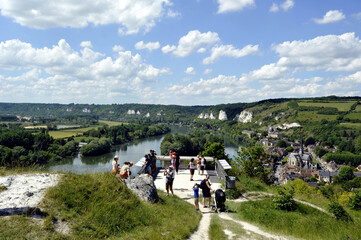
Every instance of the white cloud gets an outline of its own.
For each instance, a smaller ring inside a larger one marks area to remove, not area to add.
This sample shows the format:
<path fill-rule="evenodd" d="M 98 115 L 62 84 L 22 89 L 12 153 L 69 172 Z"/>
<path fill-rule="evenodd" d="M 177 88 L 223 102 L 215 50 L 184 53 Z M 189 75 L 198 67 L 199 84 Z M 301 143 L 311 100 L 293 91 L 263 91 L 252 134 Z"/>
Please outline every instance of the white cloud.
<path fill-rule="evenodd" d="M 168 9 L 167 16 L 167 17 L 172 18 L 180 17 L 181 15 L 179 12 L 175 11 L 171 10 L 173 9 Z"/>
<path fill-rule="evenodd" d="M 281 7 L 284 11 L 288 11 L 289 9 L 293 8 L 294 4 L 294 1 L 292 0 L 287 0 L 279 6 L 281 6 Z"/>
<path fill-rule="evenodd" d="M 245 8 L 246 7 L 250 7 L 255 6 L 255 1 L 253 0 L 217 0 L 217 1 L 219 5 L 217 14 L 230 12 L 239 11 Z"/>
<path fill-rule="evenodd" d="M 166 54 L 167 53 L 174 51 L 176 48 L 176 46 L 172 45 L 173 46 L 167 45 L 163 47 L 162 48 L 162 52 Z"/>
<path fill-rule="evenodd" d="M 151 42 L 145 43 L 142 41 L 135 43 L 135 48 L 139 50 L 144 49 L 148 49 L 146 50 L 152 51 L 157 49 L 160 48 L 160 43 L 158 42 Z"/>
<path fill-rule="evenodd" d="M 322 19 L 314 19 L 315 22 L 319 24 L 324 24 L 338 22 L 346 18 L 344 14 L 341 11 L 337 10 L 331 10 L 327 12 Z"/>
<path fill-rule="evenodd" d="M 273 3 L 269 10 L 271 12 L 278 12 L 279 10 L 279 6 L 275 3 Z"/>
<path fill-rule="evenodd" d="M 171 70 L 164 68 L 157 68 L 144 62 L 139 54 L 134 55 L 129 51 L 120 51 L 120 46 L 114 46 L 113 50 L 116 50 L 117 54 L 112 58 L 86 48 L 82 49 L 78 52 L 72 49 L 68 43 L 62 39 L 56 45 L 49 48 L 34 48 L 28 43 L 22 42 L 19 40 L 9 40 L 4 42 L 0 42 L 0 69 L 6 69 L 11 72 L 12 77 L 1 76 L 0 78 L 7 87 L 2 86 L 1 89 L 7 89 L 11 92 L 17 92 L 21 96 L 26 96 L 33 101 L 45 101 L 39 96 L 47 96 L 46 101 L 55 101 L 62 102 L 67 101 L 88 102 L 92 99 L 97 99 L 100 101 L 110 101 L 109 96 L 122 96 L 126 94 L 130 96 L 137 96 L 138 102 L 143 97 L 139 97 L 139 93 L 149 81 L 153 81 L 162 75 L 169 74 Z M 12 82 L 21 82 L 23 85 L 11 85 Z"/>
<path fill-rule="evenodd" d="M 258 50 L 258 45 L 248 45 L 241 49 L 237 49 L 232 45 L 223 45 L 219 46 L 216 46 L 212 48 L 211 52 L 211 56 L 208 57 L 203 60 L 203 64 L 211 64 L 215 62 L 218 59 L 223 56 L 227 57 L 238 58 L 243 57 L 247 55 L 254 54 L 259 51 Z"/>
<path fill-rule="evenodd" d="M 352 17 L 358 20 L 360 20 L 361 18 L 361 12 L 353 14 L 352 13 Z"/>
<path fill-rule="evenodd" d="M 206 52 L 206 48 L 199 48 L 197 51 L 197 53 L 202 53 Z"/>
<path fill-rule="evenodd" d="M 32 28 L 45 29 L 59 27 L 66 27 L 83 28 L 90 24 L 97 25 L 120 24 L 125 28 L 122 31 L 126 34 L 133 34 L 138 33 L 141 28 L 148 32 L 154 26 L 156 22 L 164 16 L 166 7 L 171 5 L 170 0 L 104 0 L 100 1 L 88 0 L 79 1 L 67 0 L 57 1 L 59 0 L 49 0 L 45 1 L 41 0 L 28 1 L 18 0 L 0 0 L 1 15 L 12 18 L 18 24 Z"/>
<path fill-rule="evenodd" d="M 173 50 L 173 54 L 179 57 L 183 57 L 187 56 L 191 54 L 197 49 L 201 47 L 206 47 L 214 44 L 220 41 L 220 40 L 217 33 L 215 32 L 210 32 L 202 33 L 197 30 L 192 30 L 194 31 L 189 31 L 188 34 L 180 38 L 178 45 L 174 51 Z"/>
<path fill-rule="evenodd" d="M 206 75 L 211 73 L 213 70 L 211 69 L 205 69 L 203 73 L 204 74 Z"/>
<path fill-rule="evenodd" d="M 114 45 L 116 46 L 113 46 L 112 50 L 115 52 L 119 52 L 124 50 L 124 48 L 123 47 L 119 45 Z"/>
<path fill-rule="evenodd" d="M 297 69 L 301 68 L 310 71 L 318 70 L 322 69 L 328 71 L 356 71 L 361 70 L 361 42 L 358 37 L 355 36 L 355 33 L 347 33 L 340 35 L 332 35 L 320 36 L 310 40 L 304 41 L 297 41 L 287 42 L 274 46 L 273 49 L 279 54 L 280 58 L 276 66 L 284 66 Z"/>
<path fill-rule="evenodd" d="M 91 42 L 89 41 L 85 41 L 81 42 L 80 46 L 84 48 L 92 48 L 93 47 Z"/>
<path fill-rule="evenodd" d="M 281 7 L 283 9 L 283 11 L 287 11 L 292 8 L 293 8 L 294 4 L 295 4 L 293 0 L 285 0 L 285 2 L 283 2 L 283 3 L 279 5 L 275 3 L 273 3 L 269 10 L 271 12 L 278 12 Z"/>
<path fill-rule="evenodd" d="M 192 75 L 196 74 L 196 72 L 194 68 L 192 67 L 188 67 L 184 72 L 187 74 L 191 74 Z"/>

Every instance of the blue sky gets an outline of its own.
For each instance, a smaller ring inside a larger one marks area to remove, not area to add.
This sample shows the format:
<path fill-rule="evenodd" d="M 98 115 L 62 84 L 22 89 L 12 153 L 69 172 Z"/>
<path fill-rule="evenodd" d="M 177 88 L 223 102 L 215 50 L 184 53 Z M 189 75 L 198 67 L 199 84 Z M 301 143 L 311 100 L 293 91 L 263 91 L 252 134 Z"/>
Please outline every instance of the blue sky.
<path fill-rule="evenodd" d="M 354 0 L 185 0 L 87 0 L 80 1 L 65 0 L 0 0 L 0 102 L 67 103 L 93 103 L 97 104 L 130 103 L 201 105 L 254 101 L 271 98 L 292 97 L 312 97 L 332 95 L 345 96 L 360 96 L 361 85 L 361 2 Z"/>

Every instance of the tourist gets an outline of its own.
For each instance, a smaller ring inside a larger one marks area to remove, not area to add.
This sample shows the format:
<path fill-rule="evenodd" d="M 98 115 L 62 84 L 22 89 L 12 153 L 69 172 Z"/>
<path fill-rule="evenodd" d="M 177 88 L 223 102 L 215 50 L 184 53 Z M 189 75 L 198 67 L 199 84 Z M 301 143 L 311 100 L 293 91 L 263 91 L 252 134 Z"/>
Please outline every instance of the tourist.
<path fill-rule="evenodd" d="M 172 155 L 171 157 L 170 166 L 171 164 L 174 168 L 175 166 L 175 155 Z"/>
<path fill-rule="evenodd" d="M 194 158 L 191 158 L 190 162 L 188 166 L 188 167 L 190 170 L 190 181 L 193 181 L 193 176 L 196 168 L 196 164 L 194 162 Z"/>
<path fill-rule="evenodd" d="M 201 171 L 201 175 L 205 174 L 204 173 L 204 171 L 206 167 L 206 160 L 202 154 L 201 157 L 201 166 L 200 167 Z"/>
<path fill-rule="evenodd" d="M 133 164 L 132 162 L 125 162 L 121 169 L 120 168 L 120 172 L 119 174 L 121 178 L 125 179 L 129 177 L 130 177 L 131 173 L 130 168 L 131 166 L 132 168 Z"/>
<path fill-rule="evenodd" d="M 150 176 L 152 172 L 151 170 L 151 166 L 150 168 L 151 164 L 151 160 L 148 155 L 145 155 L 144 158 L 145 158 L 145 162 L 143 166 L 145 166 L 145 173 L 148 173 Z"/>
<path fill-rule="evenodd" d="M 178 173 L 178 171 L 180 163 L 180 158 L 179 154 L 176 154 L 175 157 L 175 168 L 177 175 Z"/>
<path fill-rule="evenodd" d="M 203 207 L 205 208 L 210 207 L 211 203 L 211 191 L 213 191 L 212 187 L 211 189 L 211 184 L 209 180 L 210 176 L 211 175 L 207 174 L 205 179 L 203 180 L 202 181 L 200 186 L 202 190 L 203 198 Z M 208 206 L 206 205 L 205 204 L 206 199 L 208 199 Z"/>
<path fill-rule="evenodd" d="M 173 183 L 175 175 L 174 167 L 171 165 L 170 164 L 169 168 L 164 171 L 164 176 L 166 176 L 166 186 L 167 196 L 169 196 L 169 189 L 174 197 L 173 187 Z"/>
<path fill-rule="evenodd" d="M 156 156 L 157 154 L 155 150 L 150 150 L 151 167 L 151 171 L 154 172 L 156 171 Z"/>
<path fill-rule="evenodd" d="M 198 175 L 200 175 L 201 163 L 201 157 L 200 159 L 199 155 L 197 155 L 197 165 Z"/>
<path fill-rule="evenodd" d="M 112 162 L 112 174 L 116 175 L 119 174 L 119 167 L 118 160 L 119 160 L 118 156 L 114 156 L 114 158 Z"/>
<path fill-rule="evenodd" d="M 195 210 L 198 211 L 199 211 L 199 186 L 196 182 L 196 184 L 194 184 L 193 188 L 194 194 L 194 198 Z"/>

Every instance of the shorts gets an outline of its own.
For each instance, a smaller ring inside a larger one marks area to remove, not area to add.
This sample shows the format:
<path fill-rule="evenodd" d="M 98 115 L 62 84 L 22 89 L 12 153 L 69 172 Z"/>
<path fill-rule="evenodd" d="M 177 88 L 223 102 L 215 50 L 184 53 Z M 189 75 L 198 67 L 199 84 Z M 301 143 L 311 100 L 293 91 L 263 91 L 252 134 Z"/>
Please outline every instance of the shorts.
<path fill-rule="evenodd" d="M 190 174 L 193 175 L 194 175 L 195 169 L 190 169 Z"/>
<path fill-rule="evenodd" d="M 208 190 L 202 190 L 203 196 L 203 198 L 206 198 L 211 197 L 210 189 L 208 187 Z"/>
<path fill-rule="evenodd" d="M 199 202 L 199 198 L 194 198 L 194 203 L 196 206 Z"/>
<path fill-rule="evenodd" d="M 146 172 L 148 173 L 150 169 L 150 166 L 146 166 L 145 171 Z"/>
<path fill-rule="evenodd" d="M 173 184 L 173 182 L 174 178 L 168 178 L 167 176 L 166 181 L 166 185 L 172 186 Z"/>
<path fill-rule="evenodd" d="M 112 174 L 116 175 L 119 174 L 119 170 L 115 169 L 113 169 L 112 172 Z"/>
<path fill-rule="evenodd" d="M 205 170 L 205 166 L 201 166 L 200 168 L 201 170 Z"/>
<path fill-rule="evenodd" d="M 129 173 L 127 172 L 123 174 L 120 174 L 120 177 L 124 179 L 128 177 L 129 175 Z"/>

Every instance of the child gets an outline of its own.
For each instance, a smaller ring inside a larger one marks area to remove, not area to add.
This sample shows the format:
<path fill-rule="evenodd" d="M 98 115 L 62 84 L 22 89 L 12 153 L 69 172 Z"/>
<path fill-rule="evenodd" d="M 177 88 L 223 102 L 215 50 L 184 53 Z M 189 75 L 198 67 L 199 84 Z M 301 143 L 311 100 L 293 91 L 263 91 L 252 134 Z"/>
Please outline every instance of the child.
<path fill-rule="evenodd" d="M 196 184 L 194 184 L 193 189 L 194 193 L 194 197 L 195 209 L 197 211 L 199 211 L 199 186 L 196 182 Z"/>

